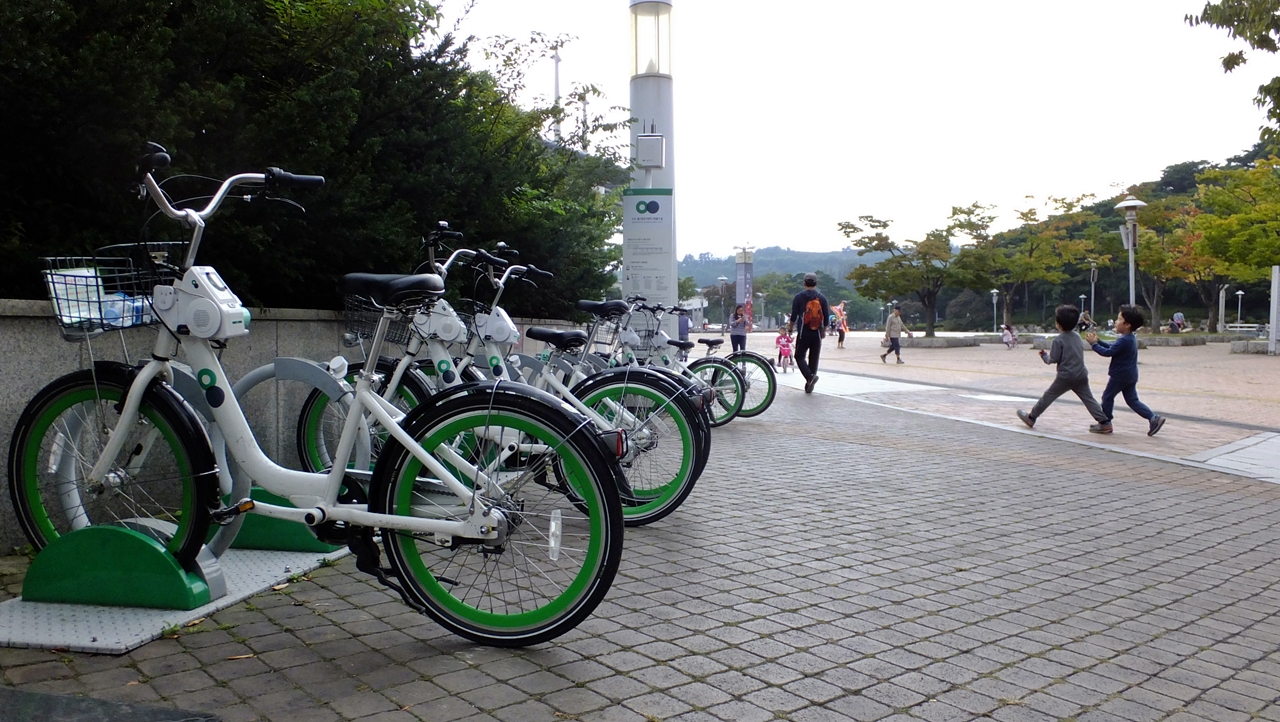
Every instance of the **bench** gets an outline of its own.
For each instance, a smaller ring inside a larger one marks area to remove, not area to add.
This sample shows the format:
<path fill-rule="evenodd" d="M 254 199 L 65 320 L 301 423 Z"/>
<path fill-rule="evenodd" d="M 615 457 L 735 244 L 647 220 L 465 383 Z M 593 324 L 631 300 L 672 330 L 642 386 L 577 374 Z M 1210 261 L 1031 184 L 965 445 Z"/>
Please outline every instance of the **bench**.
<path fill-rule="evenodd" d="M 1260 329 L 1260 324 L 1250 323 L 1230 323 L 1225 324 L 1225 328 L 1230 331 L 1243 332 L 1256 332 Z"/>

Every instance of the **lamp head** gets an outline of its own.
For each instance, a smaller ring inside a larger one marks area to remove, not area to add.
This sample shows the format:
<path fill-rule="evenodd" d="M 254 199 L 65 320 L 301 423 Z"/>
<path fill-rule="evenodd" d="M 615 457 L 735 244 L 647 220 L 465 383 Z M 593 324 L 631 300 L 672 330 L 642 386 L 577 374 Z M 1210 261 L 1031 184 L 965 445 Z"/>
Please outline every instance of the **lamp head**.
<path fill-rule="evenodd" d="M 1136 219 L 1136 210 L 1144 207 L 1148 204 L 1137 199 L 1132 195 L 1128 195 L 1123 201 L 1115 206 L 1116 210 L 1120 210 L 1124 211 L 1126 219 L 1130 221 Z"/>
<path fill-rule="evenodd" d="M 1244 291 L 1242 290 L 1237 290 L 1236 294 L 1234 294 L 1238 296 L 1242 296 L 1244 295 Z"/>

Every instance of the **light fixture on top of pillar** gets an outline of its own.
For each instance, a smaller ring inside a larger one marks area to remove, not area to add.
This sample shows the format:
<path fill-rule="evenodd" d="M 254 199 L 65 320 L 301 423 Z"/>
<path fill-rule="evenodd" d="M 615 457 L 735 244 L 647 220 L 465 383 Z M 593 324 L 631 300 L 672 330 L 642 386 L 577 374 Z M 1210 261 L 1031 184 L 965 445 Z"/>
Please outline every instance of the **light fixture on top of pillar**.
<path fill-rule="evenodd" d="M 1147 204 L 1137 199 L 1132 195 L 1128 195 L 1123 201 L 1115 206 L 1116 210 L 1124 211 L 1126 225 L 1121 228 L 1122 239 L 1128 252 L 1129 270 L 1129 305 L 1136 305 L 1136 287 L 1135 252 L 1138 236 L 1137 209 L 1145 207 Z"/>

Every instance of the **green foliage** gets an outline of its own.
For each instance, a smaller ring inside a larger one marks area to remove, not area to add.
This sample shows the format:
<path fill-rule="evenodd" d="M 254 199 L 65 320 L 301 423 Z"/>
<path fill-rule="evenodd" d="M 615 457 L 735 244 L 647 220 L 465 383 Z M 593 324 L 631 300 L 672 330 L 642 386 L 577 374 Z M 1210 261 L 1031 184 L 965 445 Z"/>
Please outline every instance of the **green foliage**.
<path fill-rule="evenodd" d="M 859 220 L 866 228 L 851 222 L 841 222 L 838 227 L 851 241 L 859 254 L 876 253 L 888 254 L 886 258 L 874 264 L 854 268 L 848 276 L 861 296 L 872 298 L 891 298 L 912 294 L 923 305 L 926 336 L 933 336 L 937 313 L 936 303 L 939 291 L 958 273 L 952 269 L 954 231 L 950 228 L 928 232 L 924 241 L 906 241 L 902 244 L 894 243 L 885 232 L 892 222 L 870 216 L 860 216 Z"/>
<path fill-rule="evenodd" d="M 216 266 L 247 303 L 290 307 L 336 307 L 334 280 L 352 271 L 407 272 L 419 263 L 418 239 L 443 218 L 467 235 L 469 246 L 504 241 L 522 252 L 521 258 L 558 274 L 548 288 L 512 290 L 511 306 L 531 315 L 564 316 L 578 297 L 599 297 L 610 284 L 619 249 L 607 243 L 620 224 L 615 201 L 597 188 L 615 188 L 627 178 L 614 149 L 590 147 L 592 133 L 614 127 L 597 114 L 558 145 L 542 136 L 562 108 L 523 110 L 511 102 L 524 60 L 557 42 L 537 37 L 527 45 L 509 42 L 493 52 L 510 54 L 496 75 L 471 70 L 468 46 L 438 33 L 436 8 L 420 0 L 179 0 L 125 0 L 109 4 L 12 0 L 0 6 L 0 100 L 10 153 L 0 173 L 0 280 L 9 295 L 40 297 L 37 255 L 73 255 L 138 238 L 141 206 L 129 192 L 133 159 L 146 139 L 163 143 L 176 159 L 165 189 L 176 199 L 205 197 L 215 186 L 208 179 L 274 166 L 327 176 L 325 189 L 295 193 L 307 214 L 280 203 L 227 205 L 206 234 L 200 261 Z M 187 238 L 185 230 L 155 219 L 145 230 L 149 238 Z M 568 102 L 585 102 L 596 90 L 578 87 Z"/>
<path fill-rule="evenodd" d="M 1207 2 L 1199 15 L 1186 14 L 1185 19 L 1192 26 L 1203 24 L 1226 30 L 1231 38 L 1243 40 L 1253 49 L 1275 54 L 1280 47 L 1280 0 L 1220 0 L 1216 2 Z M 1276 77 L 1259 88 L 1254 102 L 1266 112 L 1267 118 L 1273 125 L 1280 123 L 1280 77 Z M 1244 51 L 1235 51 L 1224 56 L 1221 61 L 1225 72 L 1230 72 L 1248 61 Z M 1274 148 L 1277 138 L 1277 127 L 1265 127 L 1261 136 Z"/>
<path fill-rule="evenodd" d="M 678 300 L 683 301 L 694 298 L 698 294 L 698 289 L 694 277 L 688 276 L 679 279 L 678 288 Z"/>

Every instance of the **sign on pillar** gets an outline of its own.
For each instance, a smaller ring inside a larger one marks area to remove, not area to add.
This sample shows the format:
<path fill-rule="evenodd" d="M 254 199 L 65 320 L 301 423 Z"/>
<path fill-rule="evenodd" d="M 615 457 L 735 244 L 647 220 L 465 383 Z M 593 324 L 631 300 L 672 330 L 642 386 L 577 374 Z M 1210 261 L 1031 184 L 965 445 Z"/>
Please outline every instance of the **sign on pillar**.
<path fill-rule="evenodd" d="M 678 281 L 675 277 L 676 265 L 673 228 L 674 214 L 672 189 L 634 188 L 624 191 L 623 244 L 623 269 L 621 283 L 624 295 L 638 294 L 646 297 L 650 304 L 675 305 L 678 301 Z"/>

